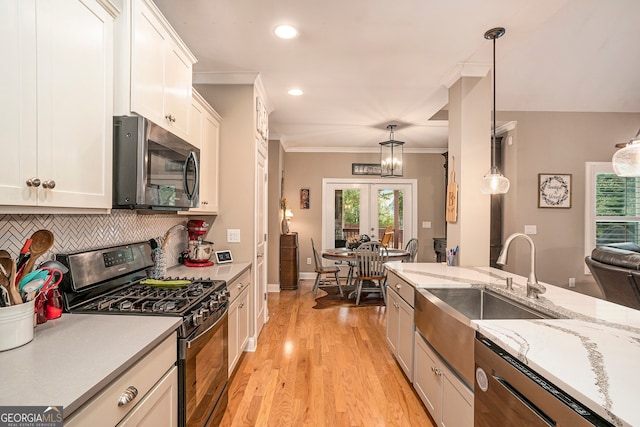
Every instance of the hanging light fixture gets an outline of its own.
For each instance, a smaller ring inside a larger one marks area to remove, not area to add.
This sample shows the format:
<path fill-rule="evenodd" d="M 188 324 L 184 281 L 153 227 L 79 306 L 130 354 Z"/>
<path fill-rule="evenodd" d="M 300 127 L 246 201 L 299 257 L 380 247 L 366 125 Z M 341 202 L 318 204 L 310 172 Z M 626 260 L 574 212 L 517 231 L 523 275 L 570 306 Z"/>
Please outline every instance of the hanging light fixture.
<path fill-rule="evenodd" d="M 381 177 L 403 177 L 403 148 L 404 142 L 394 140 L 394 129 L 398 126 L 391 124 L 386 127 L 390 130 L 390 139 L 387 141 L 379 143 L 381 147 Z"/>
<path fill-rule="evenodd" d="M 502 37 L 505 33 L 505 29 L 501 27 L 497 27 L 489 30 L 484 35 L 485 39 L 493 40 L 493 121 L 492 144 L 492 149 L 491 168 L 483 178 L 480 183 L 480 189 L 483 194 L 504 194 L 508 192 L 510 185 L 509 181 L 499 170 L 496 164 L 496 80 L 495 49 L 496 39 Z"/>
<path fill-rule="evenodd" d="M 618 176 L 625 177 L 640 177 L 640 129 L 634 138 L 633 138 L 614 154 L 612 159 L 613 169 Z"/>

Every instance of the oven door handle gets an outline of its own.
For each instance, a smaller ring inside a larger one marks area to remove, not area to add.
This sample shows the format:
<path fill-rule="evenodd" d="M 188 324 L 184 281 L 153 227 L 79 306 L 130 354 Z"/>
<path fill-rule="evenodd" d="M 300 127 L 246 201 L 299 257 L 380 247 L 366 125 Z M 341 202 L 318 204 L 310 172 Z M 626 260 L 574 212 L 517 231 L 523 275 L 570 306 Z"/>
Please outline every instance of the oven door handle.
<path fill-rule="evenodd" d="M 228 313 L 228 308 L 225 308 L 222 316 L 205 330 L 203 331 L 196 331 L 195 335 L 192 336 L 185 339 L 186 348 L 191 348 L 200 338 L 204 336 L 210 331 L 215 328 L 223 321 L 227 319 Z"/>

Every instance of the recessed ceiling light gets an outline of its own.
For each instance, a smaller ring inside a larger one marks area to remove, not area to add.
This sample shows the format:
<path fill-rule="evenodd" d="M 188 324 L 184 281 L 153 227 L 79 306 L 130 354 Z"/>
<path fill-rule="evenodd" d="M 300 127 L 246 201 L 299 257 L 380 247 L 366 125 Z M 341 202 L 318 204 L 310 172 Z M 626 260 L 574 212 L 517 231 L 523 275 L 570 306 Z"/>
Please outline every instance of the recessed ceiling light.
<path fill-rule="evenodd" d="M 292 96 L 299 96 L 303 95 L 303 91 L 299 89 L 292 89 L 288 91 L 288 94 Z"/>
<path fill-rule="evenodd" d="M 297 29 L 292 26 L 288 25 L 279 25 L 274 29 L 274 33 L 275 33 L 277 37 L 284 39 L 291 39 L 296 37 L 298 33 Z"/>

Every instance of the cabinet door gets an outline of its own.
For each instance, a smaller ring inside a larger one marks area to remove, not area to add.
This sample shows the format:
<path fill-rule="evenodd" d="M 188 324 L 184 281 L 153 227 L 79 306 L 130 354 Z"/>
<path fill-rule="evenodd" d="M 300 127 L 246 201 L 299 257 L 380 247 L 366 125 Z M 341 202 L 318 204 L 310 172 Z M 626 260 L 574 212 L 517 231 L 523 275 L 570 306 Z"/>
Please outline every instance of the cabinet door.
<path fill-rule="evenodd" d="M 171 39 L 167 39 L 165 46 L 165 59 L 164 70 L 165 74 L 163 99 L 164 101 L 164 115 L 168 123 L 169 128 L 172 132 L 186 140 L 189 132 L 189 113 L 191 108 L 192 74 L 192 64 L 189 59 L 185 56 L 177 45 Z"/>
<path fill-rule="evenodd" d="M 218 197 L 219 169 L 218 165 L 219 147 L 219 123 L 217 119 L 206 113 L 202 119 L 202 144 L 200 154 L 200 183 L 199 194 L 200 206 L 189 210 L 188 214 L 197 213 L 218 213 Z"/>
<path fill-rule="evenodd" d="M 191 107 L 189 123 L 189 135 L 188 142 L 192 145 L 198 148 L 202 149 L 203 129 L 203 118 L 205 114 L 205 109 L 203 105 L 194 97 L 191 102 Z"/>
<path fill-rule="evenodd" d="M 444 427 L 470 427 L 474 425 L 473 408 L 473 393 L 465 387 L 449 372 L 444 375 L 443 382 L 443 399 L 442 418 L 441 425 Z"/>
<path fill-rule="evenodd" d="M 178 412 L 177 367 L 173 367 L 135 407 L 123 420 L 118 426 L 121 427 L 177 427 L 178 423 Z"/>
<path fill-rule="evenodd" d="M 38 142 L 37 152 L 38 176 L 42 183 L 38 191 L 38 206 L 102 208 L 111 208 L 113 84 L 113 17 L 96 1 L 69 0 L 65 1 L 37 1 L 37 16 L 38 34 L 37 38 Z"/>
<path fill-rule="evenodd" d="M 414 388 L 429 411 L 432 417 L 439 426 L 442 416 L 442 375 L 439 374 L 438 366 L 439 362 L 436 356 L 424 341 L 422 337 L 416 331 L 415 336 L 414 371 Z"/>
<path fill-rule="evenodd" d="M 36 205 L 37 190 L 26 187 L 26 180 L 37 176 L 37 164 L 35 156 L 37 137 L 36 121 L 37 117 L 36 94 L 36 39 L 35 0 L 5 0 L 0 3 L 0 36 L 3 41 L 3 63 L 0 70 L 0 135 L 3 162 L 0 171 L 0 200 L 7 205 Z"/>
<path fill-rule="evenodd" d="M 396 293 L 392 288 L 388 288 L 387 297 L 387 322 L 386 339 L 393 353 L 397 358 L 398 350 L 399 317 L 399 307 L 398 302 L 399 298 Z"/>
<path fill-rule="evenodd" d="M 155 15 L 143 0 L 135 0 L 133 16 L 131 66 L 131 111 L 146 117 L 160 126 L 166 126 L 163 110 L 165 49 L 165 43 L 168 36 Z"/>
<path fill-rule="evenodd" d="M 249 337 L 250 316 L 249 297 L 249 287 L 247 287 L 239 297 L 240 302 L 238 308 L 238 359 L 244 350 L 248 341 Z"/>
<path fill-rule="evenodd" d="M 228 314 L 228 362 L 229 376 L 231 376 L 239 357 L 238 342 L 238 322 L 240 298 L 238 298 L 230 304 Z"/>
<path fill-rule="evenodd" d="M 397 350 L 397 360 L 411 383 L 413 380 L 413 369 L 414 337 L 414 309 L 401 298 L 398 297 L 396 302 L 398 305 L 398 327 Z"/>

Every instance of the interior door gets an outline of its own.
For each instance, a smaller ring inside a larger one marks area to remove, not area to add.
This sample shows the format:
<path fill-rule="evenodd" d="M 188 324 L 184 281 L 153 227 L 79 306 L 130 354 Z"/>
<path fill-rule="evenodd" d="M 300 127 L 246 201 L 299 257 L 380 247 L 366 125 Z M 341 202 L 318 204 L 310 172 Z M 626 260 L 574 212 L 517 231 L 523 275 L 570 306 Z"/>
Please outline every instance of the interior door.
<path fill-rule="evenodd" d="M 268 183 L 267 176 L 266 157 L 267 153 L 260 141 L 257 141 L 256 152 L 256 187 L 255 244 L 256 248 L 255 271 L 255 279 L 254 294 L 256 321 L 255 338 L 257 339 L 262 328 L 267 319 L 268 314 L 267 303 L 267 277 L 266 273 L 267 243 L 267 202 L 266 191 Z"/>

